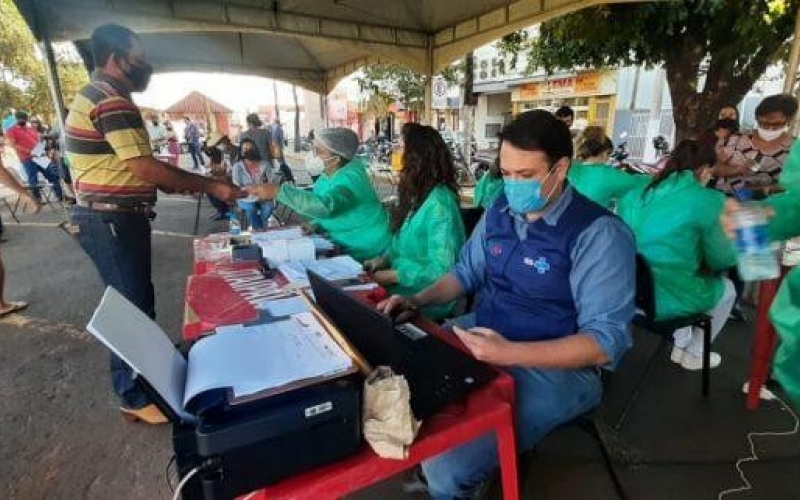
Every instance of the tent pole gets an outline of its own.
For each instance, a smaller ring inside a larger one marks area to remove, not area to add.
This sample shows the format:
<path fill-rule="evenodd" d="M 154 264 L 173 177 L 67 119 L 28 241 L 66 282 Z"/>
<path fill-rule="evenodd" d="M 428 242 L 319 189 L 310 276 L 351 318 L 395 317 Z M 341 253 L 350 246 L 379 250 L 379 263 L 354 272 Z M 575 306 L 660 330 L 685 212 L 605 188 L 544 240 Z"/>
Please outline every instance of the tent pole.
<path fill-rule="evenodd" d="M 783 89 L 783 93 L 789 94 L 793 93 L 795 82 L 797 76 L 798 64 L 800 64 L 800 9 L 798 9 L 794 31 L 794 35 L 791 48 L 790 57 L 787 66 Z"/>

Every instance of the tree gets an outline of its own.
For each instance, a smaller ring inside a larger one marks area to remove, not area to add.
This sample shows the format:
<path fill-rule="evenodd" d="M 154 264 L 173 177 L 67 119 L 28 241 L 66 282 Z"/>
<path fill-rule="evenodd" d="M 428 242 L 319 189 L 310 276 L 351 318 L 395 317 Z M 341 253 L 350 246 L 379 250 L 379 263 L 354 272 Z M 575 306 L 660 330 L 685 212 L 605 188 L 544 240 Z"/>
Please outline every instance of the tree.
<path fill-rule="evenodd" d="M 666 2 L 610 5 L 586 9 L 543 23 L 538 37 L 516 43 L 507 36 L 503 41 L 511 48 L 520 47 L 528 53 L 528 69 L 541 67 L 550 73 L 556 69 L 573 69 L 577 67 L 612 67 L 624 65 L 664 66 L 672 100 L 677 139 L 695 136 L 711 124 L 721 106 L 728 103 L 738 103 L 770 64 L 780 59 L 785 53 L 785 46 L 792 33 L 799 0 L 688 0 L 680 2 Z"/>
<path fill-rule="evenodd" d="M 301 152 L 300 125 L 300 109 L 298 97 L 297 86 L 294 84 L 292 84 L 292 89 L 294 105 L 294 152 Z"/>
<path fill-rule="evenodd" d="M 0 109 L 11 107 L 27 110 L 32 113 L 50 117 L 54 116 L 54 108 L 47 84 L 45 73 L 44 61 L 37 47 L 33 36 L 12 0 L 0 0 Z M 77 54 L 72 47 L 60 46 L 56 48 L 57 69 L 62 86 L 64 101 L 69 103 L 82 86 L 88 82 L 88 76 Z"/>
<path fill-rule="evenodd" d="M 389 112 L 389 107 L 396 101 L 402 103 L 406 110 L 412 112 L 420 112 L 424 110 L 424 104 L 425 89 L 428 82 L 427 78 L 414 72 L 406 67 L 390 63 L 379 63 L 364 67 L 361 74 L 357 79 L 361 92 L 370 92 L 370 97 L 367 103 L 367 110 L 372 112 L 377 116 L 383 116 Z"/>

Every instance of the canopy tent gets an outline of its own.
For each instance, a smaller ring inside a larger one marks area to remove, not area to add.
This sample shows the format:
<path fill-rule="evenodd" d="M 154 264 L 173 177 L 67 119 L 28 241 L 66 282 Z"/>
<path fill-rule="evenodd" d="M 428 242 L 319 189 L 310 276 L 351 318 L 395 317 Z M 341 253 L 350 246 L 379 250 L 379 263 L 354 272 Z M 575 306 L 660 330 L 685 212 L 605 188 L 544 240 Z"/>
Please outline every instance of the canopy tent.
<path fill-rule="evenodd" d="M 213 71 L 264 76 L 283 80 L 325 95 L 341 79 L 366 64 L 381 61 L 402 64 L 422 74 L 431 75 L 471 50 L 511 32 L 559 15 L 597 4 L 630 2 L 635 0 L 440 0 L 169 0 L 14 0 L 37 38 L 44 42 L 74 41 L 90 67 L 87 39 L 93 28 L 108 21 L 123 24 L 140 34 L 157 72 L 182 71 Z"/>

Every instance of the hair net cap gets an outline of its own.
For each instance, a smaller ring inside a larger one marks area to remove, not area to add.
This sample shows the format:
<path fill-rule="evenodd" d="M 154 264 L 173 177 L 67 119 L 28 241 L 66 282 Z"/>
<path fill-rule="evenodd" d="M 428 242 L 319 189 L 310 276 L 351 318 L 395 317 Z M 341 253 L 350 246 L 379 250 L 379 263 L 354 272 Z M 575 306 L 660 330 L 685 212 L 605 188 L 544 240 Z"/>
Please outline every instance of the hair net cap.
<path fill-rule="evenodd" d="M 336 154 L 350 161 L 355 155 L 359 146 L 359 141 L 357 135 L 350 129 L 341 127 L 323 129 L 315 134 L 315 144 Z"/>

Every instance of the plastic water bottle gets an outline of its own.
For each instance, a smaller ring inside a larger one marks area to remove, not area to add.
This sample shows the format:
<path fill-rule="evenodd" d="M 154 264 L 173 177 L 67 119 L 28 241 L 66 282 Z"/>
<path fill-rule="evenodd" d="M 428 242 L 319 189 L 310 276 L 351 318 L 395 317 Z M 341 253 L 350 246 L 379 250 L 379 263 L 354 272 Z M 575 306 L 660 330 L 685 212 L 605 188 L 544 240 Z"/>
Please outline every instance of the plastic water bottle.
<path fill-rule="evenodd" d="M 237 216 L 234 212 L 230 212 L 229 217 L 229 232 L 231 236 L 237 236 L 241 234 L 241 226 L 239 220 Z"/>
<path fill-rule="evenodd" d="M 736 228 L 736 248 L 738 255 L 738 268 L 741 278 L 745 281 L 756 281 L 773 279 L 779 277 L 779 269 L 778 258 L 769 241 L 766 214 L 763 208 L 756 204 L 752 203 L 752 191 L 745 189 L 740 189 L 735 193 L 741 204 L 739 209 L 732 215 Z"/>

